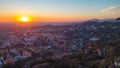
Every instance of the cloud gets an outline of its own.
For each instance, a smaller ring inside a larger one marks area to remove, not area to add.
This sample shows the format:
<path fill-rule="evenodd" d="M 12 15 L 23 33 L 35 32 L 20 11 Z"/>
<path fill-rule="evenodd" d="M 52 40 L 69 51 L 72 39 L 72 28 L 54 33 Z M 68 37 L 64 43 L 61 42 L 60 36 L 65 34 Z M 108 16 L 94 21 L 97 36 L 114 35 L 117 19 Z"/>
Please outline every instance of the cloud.
<path fill-rule="evenodd" d="M 112 7 L 107 8 L 101 11 L 104 13 L 108 13 L 119 14 L 120 12 L 120 6 L 114 6 Z"/>

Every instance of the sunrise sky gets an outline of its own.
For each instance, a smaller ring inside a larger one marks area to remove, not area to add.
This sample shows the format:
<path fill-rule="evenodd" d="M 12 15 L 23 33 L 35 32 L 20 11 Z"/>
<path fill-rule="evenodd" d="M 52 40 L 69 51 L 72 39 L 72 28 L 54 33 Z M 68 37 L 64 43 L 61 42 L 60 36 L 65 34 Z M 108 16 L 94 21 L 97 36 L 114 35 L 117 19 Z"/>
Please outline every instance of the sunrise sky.
<path fill-rule="evenodd" d="M 16 22 L 18 17 L 19 19 L 22 16 L 26 16 L 31 18 L 32 20 L 32 21 L 36 22 L 43 21 L 74 21 L 85 20 L 95 18 L 108 18 L 119 17 L 120 15 L 120 0 L 0 0 L 0 22 Z"/>

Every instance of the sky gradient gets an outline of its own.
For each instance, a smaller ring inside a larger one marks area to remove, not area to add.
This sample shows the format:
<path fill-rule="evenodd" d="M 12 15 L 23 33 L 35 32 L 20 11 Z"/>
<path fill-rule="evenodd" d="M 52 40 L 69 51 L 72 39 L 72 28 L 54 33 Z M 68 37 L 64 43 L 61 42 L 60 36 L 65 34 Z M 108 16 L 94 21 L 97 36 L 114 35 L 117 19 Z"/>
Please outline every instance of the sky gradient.
<path fill-rule="evenodd" d="M 16 17 L 21 16 L 28 16 L 33 18 L 33 21 L 70 21 L 83 20 L 95 18 L 111 18 L 120 16 L 120 0 L 0 0 L 0 22 L 6 22 L 10 21 L 12 22 L 16 21 Z"/>

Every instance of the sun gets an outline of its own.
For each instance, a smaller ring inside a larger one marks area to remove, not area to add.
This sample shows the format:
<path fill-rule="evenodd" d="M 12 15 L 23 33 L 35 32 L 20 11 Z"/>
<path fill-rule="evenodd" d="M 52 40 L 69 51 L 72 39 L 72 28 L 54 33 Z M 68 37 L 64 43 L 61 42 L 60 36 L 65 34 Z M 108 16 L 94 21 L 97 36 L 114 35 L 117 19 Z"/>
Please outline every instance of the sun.
<path fill-rule="evenodd" d="M 16 22 L 20 24 L 28 24 L 33 23 L 33 18 L 34 20 L 33 16 L 29 15 L 24 15 L 20 14 L 22 15 L 17 15 L 15 18 Z"/>
<path fill-rule="evenodd" d="M 30 20 L 28 17 L 24 16 L 23 17 L 22 16 L 20 20 L 22 21 L 20 22 L 29 22 Z"/>

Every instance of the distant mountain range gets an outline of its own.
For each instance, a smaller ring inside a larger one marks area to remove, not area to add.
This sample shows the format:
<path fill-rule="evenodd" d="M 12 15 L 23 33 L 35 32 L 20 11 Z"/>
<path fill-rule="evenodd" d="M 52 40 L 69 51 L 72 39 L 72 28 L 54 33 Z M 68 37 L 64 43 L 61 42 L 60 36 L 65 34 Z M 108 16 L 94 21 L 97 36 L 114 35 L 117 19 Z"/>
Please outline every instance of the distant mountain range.
<path fill-rule="evenodd" d="M 115 20 L 117 18 L 108 18 L 104 19 L 91 19 L 83 22 L 83 23 L 86 22 L 88 23 L 91 22 L 99 23 L 107 21 L 110 22 Z"/>
<path fill-rule="evenodd" d="M 119 18 L 120 17 L 116 18 L 112 18 L 100 19 L 92 19 L 84 21 L 78 21 L 64 22 L 37 22 L 30 24 L 33 26 L 37 26 L 50 25 L 65 25 L 74 24 L 87 23 L 100 23 L 106 21 L 113 21 Z M 0 27 L 12 27 L 19 26 L 19 24 L 17 23 L 0 23 Z"/>

